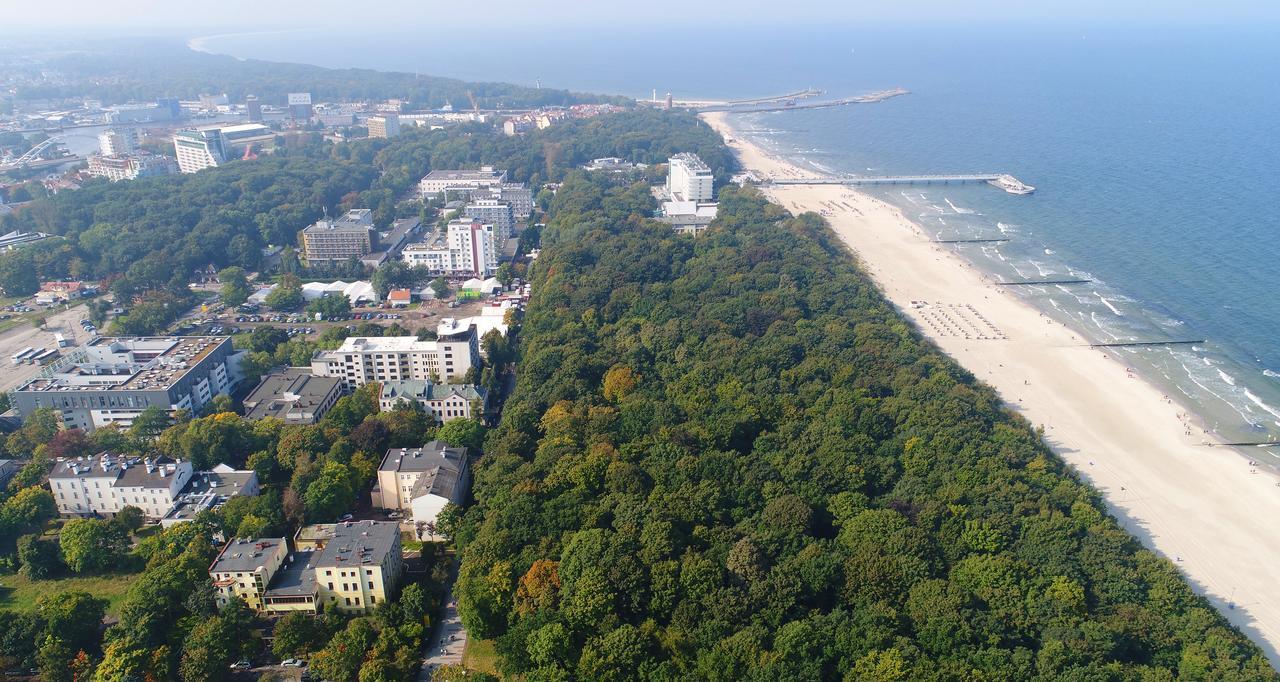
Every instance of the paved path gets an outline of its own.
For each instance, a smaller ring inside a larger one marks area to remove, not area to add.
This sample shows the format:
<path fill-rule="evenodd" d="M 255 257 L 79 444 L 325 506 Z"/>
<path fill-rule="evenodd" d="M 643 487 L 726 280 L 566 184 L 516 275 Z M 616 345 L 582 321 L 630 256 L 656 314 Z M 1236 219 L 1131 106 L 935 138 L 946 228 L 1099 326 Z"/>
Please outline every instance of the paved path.
<path fill-rule="evenodd" d="M 452 596 L 452 584 L 447 594 L 440 628 L 434 639 L 428 643 L 428 649 L 418 678 L 419 682 L 428 682 L 434 670 L 443 665 L 461 665 L 467 639 L 467 634 L 458 615 L 456 602 Z"/>

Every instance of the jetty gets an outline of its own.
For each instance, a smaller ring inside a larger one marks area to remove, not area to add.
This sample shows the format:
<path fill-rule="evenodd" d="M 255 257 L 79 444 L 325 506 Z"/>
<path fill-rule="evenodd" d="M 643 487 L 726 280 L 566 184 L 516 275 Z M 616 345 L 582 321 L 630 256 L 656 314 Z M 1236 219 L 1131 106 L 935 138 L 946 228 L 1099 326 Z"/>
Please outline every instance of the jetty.
<path fill-rule="evenodd" d="M 1187 340 L 1175 339 L 1173 340 L 1135 341 L 1125 342 L 1115 342 L 1097 343 L 1089 344 L 1089 347 L 1098 348 L 1139 347 L 1170 346 L 1171 345 L 1196 345 L 1208 342 L 1204 339 L 1191 339 Z"/>
<path fill-rule="evenodd" d="M 1007 238 L 970 238 L 968 239 L 937 239 L 932 241 L 932 243 L 943 244 L 985 243 L 1004 243 L 1011 240 Z"/>
<path fill-rule="evenodd" d="M 779 178 L 770 180 L 767 184 L 780 185 L 825 185 L 866 186 L 910 185 L 956 185 L 978 183 L 986 183 L 1014 195 L 1027 195 L 1034 192 L 1035 188 L 1006 173 L 976 173 L 974 174 L 870 176 L 821 176 L 809 178 Z"/>
<path fill-rule="evenodd" d="M 762 98 L 752 103 L 746 100 L 736 102 L 706 103 L 695 107 L 699 113 L 706 112 L 756 113 L 826 108 L 856 104 L 865 104 L 881 102 L 910 93 L 901 87 L 890 90 L 879 91 L 867 94 L 828 100 L 808 101 L 795 97 L 785 98 Z"/>

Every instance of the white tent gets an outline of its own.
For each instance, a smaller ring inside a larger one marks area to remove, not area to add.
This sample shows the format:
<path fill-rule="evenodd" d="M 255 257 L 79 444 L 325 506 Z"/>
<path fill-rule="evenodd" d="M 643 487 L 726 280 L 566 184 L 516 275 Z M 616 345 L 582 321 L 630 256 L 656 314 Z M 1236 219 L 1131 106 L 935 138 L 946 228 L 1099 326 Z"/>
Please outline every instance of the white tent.
<path fill-rule="evenodd" d="M 377 303 L 379 299 L 376 292 L 370 283 L 366 281 L 346 282 L 340 280 L 330 283 L 313 282 L 304 284 L 302 288 L 303 299 L 309 302 L 327 295 L 342 295 L 347 297 L 353 307 L 362 303 Z"/>

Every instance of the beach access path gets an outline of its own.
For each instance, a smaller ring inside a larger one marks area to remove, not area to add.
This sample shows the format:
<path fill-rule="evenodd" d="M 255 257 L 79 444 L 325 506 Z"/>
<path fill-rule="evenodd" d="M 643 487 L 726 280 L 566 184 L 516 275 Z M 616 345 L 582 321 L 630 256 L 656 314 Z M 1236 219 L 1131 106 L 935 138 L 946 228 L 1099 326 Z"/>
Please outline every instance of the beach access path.
<path fill-rule="evenodd" d="M 848 187 L 821 185 L 765 186 L 767 196 L 794 212 L 820 212 L 889 299 L 938 347 L 999 392 L 1008 405 L 1044 430 L 1046 441 L 1081 477 L 1101 492 L 1111 513 L 1145 545 L 1174 562 L 1193 587 L 1263 649 L 1273 666 L 1280 666 L 1280 526 L 1280 477 L 1252 466 L 1239 450 L 1205 444 L 1213 438 L 1186 416 L 1186 409 L 1128 370 L 1118 353 L 1092 348 L 1071 329 L 1045 316 L 929 237 L 895 207 Z M 701 117 L 725 137 L 743 165 L 763 178 L 802 177 L 814 175 L 750 144 L 730 128 L 723 113 L 707 113 Z"/>

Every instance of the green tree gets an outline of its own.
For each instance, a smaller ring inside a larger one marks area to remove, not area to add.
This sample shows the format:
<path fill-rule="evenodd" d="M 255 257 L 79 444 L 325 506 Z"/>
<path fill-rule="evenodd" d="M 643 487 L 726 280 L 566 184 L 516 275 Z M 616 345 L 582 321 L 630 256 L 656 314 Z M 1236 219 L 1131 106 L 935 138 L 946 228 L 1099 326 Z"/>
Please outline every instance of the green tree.
<path fill-rule="evenodd" d="M 30 255 L 23 250 L 17 250 L 0 255 L 0 287 L 6 296 L 15 297 L 23 297 L 33 295 L 39 288 L 39 281 L 34 264 Z"/>
<path fill-rule="evenodd" d="M 485 432 L 484 426 L 476 419 L 455 418 L 445 423 L 439 430 L 436 437 L 440 440 L 454 446 L 463 446 L 478 450 L 484 442 Z"/>
<path fill-rule="evenodd" d="M 324 631 L 316 617 L 300 612 L 289 612 L 275 626 L 271 652 L 278 658 L 283 659 L 306 656 L 323 645 Z"/>
<path fill-rule="evenodd" d="M 43 539 L 38 535 L 31 534 L 20 537 L 17 542 L 17 557 L 21 565 L 20 573 L 33 580 L 47 579 L 57 575 L 63 567 L 62 557 L 57 541 Z"/>
<path fill-rule="evenodd" d="M 251 294 L 252 290 L 248 282 L 247 274 L 242 267 L 233 266 L 225 268 L 218 273 L 218 278 L 221 283 L 221 298 L 223 303 L 230 307 L 239 306 L 245 302 Z"/>
<path fill-rule="evenodd" d="M 445 299 L 450 295 L 452 291 L 449 286 L 447 281 L 444 277 L 439 277 L 432 281 L 430 286 L 437 299 Z"/>
<path fill-rule="evenodd" d="M 310 663 L 311 669 L 326 679 L 335 682 L 355 682 L 366 654 L 377 638 L 377 633 L 368 618 L 355 618 L 348 623 L 346 627 L 335 635 L 324 648 L 315 653 Z"/>
<path fill-rule="evenodd" d="M 136 438 L 147 439 L 154 439 L 170 425 L 170 416 L 167 410 L 156 406 L 147 406 L 134 419 L 129 428 L 129 433 Z"/>
<path fill-rule="evenodd" d="M 291 311 L 297 309 L 303 302 L 301 283 L 297 276 L 287 275 L 265 296 L 264 303 L 273 310 L 282 311 Z"/>
<path fill-rule="evenodd" d="M 127 533 L 132 534 L 139 530 L 145 524 L 145 519 L 143 511 L 138 507 L 130 505 L 126 505 L 110 520 L 118 525 Z"/>
<path fill-rule="evenodd" d="M 325 295 L 310 302 L 306 307 L 307 313 L 319 314 L 326 320 L 348 315 L 351 310 L 350 302 L 347 296 L 340 294 L 335 295 Z"/>
<path fill-rule="evenodd" d="M 120 527 L 105 520 L 104 519 L 72 519 L 65 524 L 60 534 L 60 544 L 65 563 L 74 573 L 87 573 L 104 571 L 117 566 L 129 548 L 128 537 Z"/>
<path fill-rule="evenodd" d="M 323 467 L 319 477 L 307 486 L 304 497 L 307 519 L 313 522 L 331 521 L 355 506 L 355 491 L 350 470 L 347 466 L 338 462 L 328 462 Z"/>

